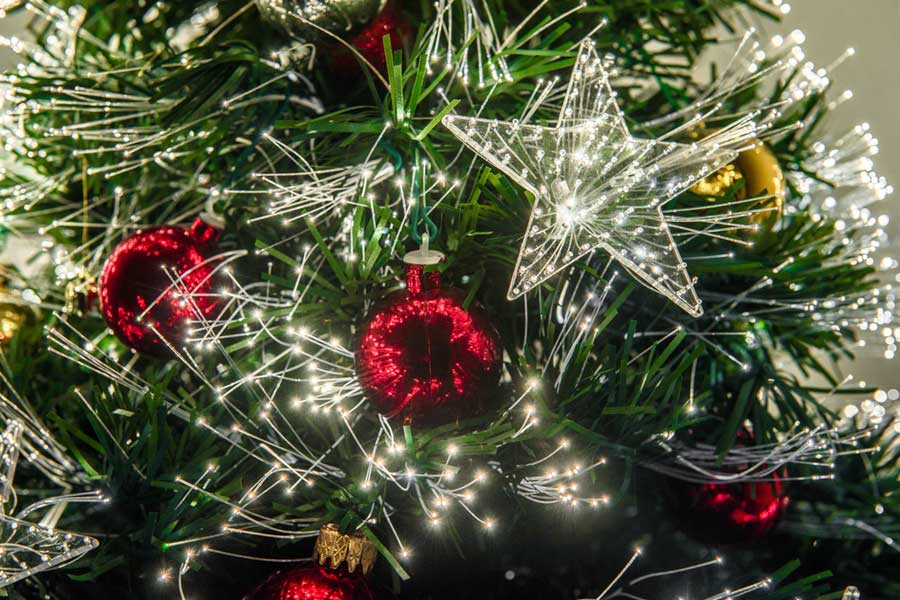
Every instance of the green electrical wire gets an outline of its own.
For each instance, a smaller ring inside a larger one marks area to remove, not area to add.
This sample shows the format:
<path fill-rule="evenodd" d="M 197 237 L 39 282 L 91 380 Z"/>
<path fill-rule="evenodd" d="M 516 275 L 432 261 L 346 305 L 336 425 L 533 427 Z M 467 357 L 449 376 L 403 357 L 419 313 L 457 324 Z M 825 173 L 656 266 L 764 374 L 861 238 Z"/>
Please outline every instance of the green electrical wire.
<path fill-rule="evenodd" d="M 436 224 L 430 217 L 428 208 L 419 178 L 425 178 L 425 170 L 421 167 L 419 148 L 415 149 L 415 163 L 417 168 L 413 180 L 412 193 L 414 197 L 414 202 L 411 210 L 410 223 L 410 236 L 417 244 L 422 245 L 423 241 L 420 231 L 420 226 L 424 228 L 430 240 L 436 240 L 438 235 L 439 230 Z"/>

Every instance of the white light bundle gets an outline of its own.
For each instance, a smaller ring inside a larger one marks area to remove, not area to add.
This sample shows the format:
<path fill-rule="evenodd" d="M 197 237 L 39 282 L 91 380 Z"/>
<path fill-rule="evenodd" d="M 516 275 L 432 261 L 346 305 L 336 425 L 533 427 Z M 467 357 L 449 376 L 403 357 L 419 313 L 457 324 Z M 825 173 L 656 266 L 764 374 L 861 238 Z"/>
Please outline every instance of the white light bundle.
<path fill-rule="evenodd" d="M 72 66 L 78 41 L 101 46 L 115 55 L 114 50 L 81 28 L 87 13 L 86 8 L 76 4 L 65 10 L 47 3 L 42 0 L 30 0 L 24 4 L 25 9 L 46 22 L 49 28 L 45 44 L 41 45 L 16 37 L 0 36 L 0 46 L 5 46 L 14 52 L 22 55 L 27 60 L 18 65 L 18 74 L 23 77 L 37 73 L 64 73 Z"/>
<path fill-rule="evenodd" d="M 75 171 L 71 168 L 46 176 L 23 166 L 13 159 L 17 155 L 33 157 L 45 156 L 45 152 L 26 130 L 29 114 L 17 92 L 17 85 L 22 78 L 27 78 L 36 74 L 47 75 L 64 72 L 73 60 L 75 43 L 78 38 L 80 25 L 86 14 L 82 6 L 75 5 L 67 12 L 57 7 L 48 5 L 41 0 L 26 4 L 28 10 L 46 21 L 48 28 L 46 48 L 16 37 L 0 36 L 0 47 L 6 47 L 24 58 L 16 75 L 0 75 L 0 136 L 3 140 L 3 154 L 0 160 L 0 223 L 16 233 L 28 232 L 31 220 L 18 216 L 14 218 L 8 213 L 33 210 L 44 199 L 62 188 Z M 94 40 L 84 40 L 88 44 Z"/>
<path fill-rule="evenodd" d="M 665 454 L 644 460 L 642 464 L 648 468 L 674 478 L 695 483 L 730 483 L 771 481 L 804 480 L 833 479 L 835 462 L 839 457 L 876 452 L 876 448 L 860 447 L 860 441 L 871 437 L 871 429 L 842 435 L 838 430 L 822 426 L 791 433 L 779 442 L 746 446 L 736 446 L 722 457 L 714 445 L 704 444 L 688 445 L 670 436 L 655 436 L 647 445 L 663 450 Z M 791 465 L 810 472 L 799 476 L 790 470 Z"/>
<path fill-rule="evenodd" d="M 894 359 L 900 332 L 894 313 L 896 298 L 894 284 L 899 281 L 898 262 L 891 254 L 891 241 L 886 230 L 890 220 L 879 203 L 886 201 L 893 192 L 893 187 L 875 171 L 872 157 L 878 153 L 878 140 L 873 136 L 867 123 L 861 123 L 838 137 L 824 133 L 819 137 L 813 137 L 812 154 L 804 158 L 800 169 L 787 171 L 788 180 L 804 195 L 801 206 L 808 209 L 815 219 L 834 223 L 833 246 L 837 255 L 824 263 L 828 266 L 843 262 L 870 266 L 879 272 L 878 283 L 858 294 L 838 297 L 814 297 L 808 299 L 812 318 L 824 328 L 852 328 L 856 333 L 856 344 L 859 349 L 875 347 L 884 358 Z M 832 110 L 852 98 L 851 93 L 845 92 L 828 106 Z M 825 129 L 818 122 L 816 130 Z"/>
<path fill-rule="evenodd" d="M 313 536 L 318 525 L 310 519 L 285 518 L 270 508 L 287 496 L 302 497 L 304 490 L 315 485 L 353 486 L 380 491 L 370 507 L 369 521 L 383 523 L 394 534 L 399 556 L 406 557 L 412 551 L 393 526 L 392 516 L 399 511 L 421 513 L 430 528 L 440 529 L 445 519 L 464 517 L 491 531 L 499 522 L 477 503 L 486 486 L 509 486 L 507 490 L 535 503 L 598 507 L 608 502 L 606 495 L 589 493 L 590 473 L 606 462 L 602 459 L 580 461 L 578 452 L 566 439 L 528 464 L 510 464 L 467 458 L 471 450 L 477 455 L 480 444 L 502 433 L 510 434 L 498 446 L 525 441 L 540 424 L 540 413 L 529 397 L 538 384 L 534 381 L 502 405 L 497 418 L 481 432 L 450 432 L 430 442 L 443 447 L 443 464 L 424 468 L 410 460 L 403 424 L 380 417 L 373 427 L 355 372 L 352 351 L 339 339 L 321 336 L 304 326 L 301 318 L 295 315 L 326 259 L 310 248 L 297 261 L 296 280 L 291 290 L 259 282 L 246 287 L 232 277 L 222 299 L 226 310 L 216 321 L 195 320 L 186 349 L 171 347 L 188 370 L 202 383 L 196 393 L 202 408 L 196 424 L 220 438 L 231 453 L 253 459 L 259 467 L 258 475 L 237 498 L 224 499 L 212 493 L 223 475 L 212 464 L 197 478 L 177 480 L 186 488 L 184 502 L 193 494 L 210 492 L 208 498 L 226 504 L 229 516 L 220 534 L 171 543 L 186 546 L 189 559 L 201 551 L 226 552 L 230 535 L 277 537 L 290 540 Z M 49 335 L 55 351 L 133 391 L 143 393 L 152 387 L 116 356 L 100 353 L 98 340 L 86 340 L 75 331 L 51 330 Z M 167 393 L 166 398 L 172 416 L 188 420 L 192 416 L 182 408 L 183 399 Z M 241 371 L 243 353 L 260 353 L 252 371 Z M 337 462 L 337 453 L 359 456 L 355 463 Z M 248 412 L 247 397 L 257 398 L 259 410 Z M 211 389 L 214 399 L 209 406 L 202 399 Z M 215 361 L 222 364 L 211 374 L 206 367 Z M 347 467 L 356 467 L 352 477 Z M 223 360 L 209 360 L 219 354 Z"/>
<path fill-rule="evenodd" d="M 528 18 L 511 33 L 502 39 L 490 12 L 479 7 L 476 0 L 436 0 L 434 4 L 435 18 L 425 34 L 425 53 L 429 61 L 428 73 L 432 73 L 432 66 L 442 62 L 445 70 L 451 71 L 467 86 L 474 78 L 476 86 L 480 88 L 490 83 L 513 80 L 504 53 L 512 49 L 512 41 L 516 40 L 518 31 L 547 4 L 547 0 L 541 1 Z"/>
<path fill-rule="evenodd" d="M 385 131 L 383 131 L 374 144 L 365 160 L 359 164 L 329 168 L 318 168 L 305 153 L 291 147 L 267 133 L 264 137 L 282 158 L 286 159 L 294 169 L 252 173 L 251 179 L 260 184 L 262 189 L 232 189 L 224 190 L 225 195 L 246 195 L 262 198 L 266 205 L 262 213 L 249 219 L 251 223 L 276 218 L 286 225 L 299 221 L 308 221 L 316 222 L 346 215 L 348 209 L 356 206 L 371 207 L 375 201 L 373 188 L 390 178 L 395 173 L 391 165 L 371 157 Z"/>
<path fill-rule="evenodd" d="M 231 296 L 237 299 L 233 314 L 201 328 L 195 326 L 194 337 L 199 346 L 232 347 L 243 345 L 267 348 L 262 361 L 252 372 L 236 376 L 225 372 L 223 382 L 207 381 L 217 392 L 218 400 L 237 414 L 241 408 L 230 404 L 241 388 L 250 388 L 266 401 L 255 422 L 235 423 L 225 428 L 253 429 L 254 445 L 261 439 L 273 449 L 264 457 L 265 463 L 283 463 L 280 468 L 292 467 L 286 474 L 292 488 L 306 481 L 305 471 L 298 466 L 306 463 L 328 471 L 332 477 L 344 477 L 339 469 L 327 465 L 324 456 L 284 445 L 289 440 L 299 440 L 302 429 L 297 418 L 330 420 L 342 426 L 344 434 L 333 442 L 353 445 L 367 463 L 361 486 L 366 489 L 384 481 L 417 499 L 432 525 L 437 525 L 445 510 L 455 504 L 487 528 L 493 526 L 493 519 L 476 514 L 469 505 L 492 469 L 508 471 L 557 465 L 554 459 L 566 456 L 568 444 L 564 443 L 544 458 L 528 465 L 459 464 L 457 454 L 464 443 L 450 438 L 446 441 L 447 461 L 441 469 L 433 473 L 410 471 L 403 458 L 407 449 L 397 425 L 383 418 L 374 439 L 359 438 L 364 401 L 353 365 L 353 353 L 337 339 L 325 339 L 308 330 L 292 314 L 303 300 L 304 278 L 312 279 L 317 267 L 306 256 L 302 261 L 294 290 L 301 290 L 299 298 L 281 300 L 270 295 L 269 290 L 259 289 L 252 292 L 239 286 Z M 511 442 L 537 424 L 535 408 L 528 403 L 528 395 L 535 384 L 531 384 L 523 393 L 509 401 L 505 409 L 487 430 L 510 426 L 516 428 Z M 598 466 L 563 463 L 557 467 L 561 479 L 574 480 Z M 562 502 L 573 494 L 568 490 L 553 497 Z M 223 326 L 227 323 L 243 323 L 241 328 Z M 292 395 L 288 389 L 301 391 Z M 240 361 L 229 360 L 233 366 Z"/>
<path fill-rule="evenodd" d="M 49 479 L 61 487 L 67 488 L 73 483 L 85 483 L 85 475 L 76 462 L 69 457 L 65 449 L 56 439 L 40 418 L 29 402 L 17 392 L 4 373 L 0 372 L 0 378 L 9 395 L 0 391 L 0 420 L 5 423 L 19 423 L 21 427 L 20 449 L 30 464 L 40 471 Z"/>
<path fill-rule="evenodd" d="M 426 73 L 433 76 L 435 65 L 443 64 L 443 69 L 465 86 L 473 84 L 479 89 L 515 81 L 508 59 L 542 34 L 558 24 L 572 17 L 587 6 L 587 2 L 581 2 L 553 18 L 538 19 L 550 0 L 539 0 L 523 20 L 514 26 L 509 26 L 501 33 L 487 7 L 476 0 L 434 0 L 433 5 L 435 16 L 424 37 L 424 51 L 427 58 Z M 589 37 L 608 23 L 605 18 L 585 37 Z M 520 37 L 523 31 L 529 24 L 538 22 L 525 36 Z"/>
<path fill-rule="evenodd" d="M 827 521 L 822 519 L 822 515 L 812 507 L 798 506 L 793 509 L 791 518 L 783 524 L 784 529 L 792 533 L 813 538 L 828 538 L 840 540 L 863 539 L 879 540 L 892 552 L 900 553 L 900 527 L 894 517 L 884 514 L 884 507 L 880 504 L 875 504 L 872 516 L 865 518 L 838 513 L 828 515 Z"/>
<path fill-rule="evenodd" d="M 643 553 L 642 548 L 635 548 L 632 554 L 623 567 L 599 594 L 590 598 L 583 598 L 579 600 L 611 600 L 615 598 L 623 598 L 631 600 L 643 600 L 645 596 L 639 595 L 641 583 L 649 580 L 683 574 L 711 567 L 720 567 L 725 563 L 719 555 L 711 559 L 679 568 L 670 569 L 652 572 L 635 578 L 622 584 L 618 584 Z M 756 592 L 763 594 L 772 588 L 773 584 L 772 579 L 767 578 L 732 589 L 726 589 L 708 596 L 702 597 L 695 592 L 692 596 L 701 600 L 729 600 L 749 596 L 762 598 L 766 596 L 757 596 Z"/>
<path fill-rule="evenodd" d="M 539 364 L 542 376 L 546 377 L 552 369 L 557 374 L 553 387 L 558 391 L 564 379 L 573 375 L 580 379 L 584 372 L 574 373 L 571 369 L 576 366 L 573 362 L 579 349 L 592 342 L 599 334 L 597 320 L 603 313 L 617 276 L 614 272 L 602 287 L 599 281 L 595 281 L 581 271 L 575 280 L 567 280 L 554 292 L 553 303 L 555 308 L 548 317 L 555 325 L 555 335 L 545 356 L 542 356 Z M 612 263 L 612 258 L 599 273 L 600 278 L 605 277 Z M 542 334 L 546 336 L 550 333 L 546 323 L 542 323 Z M 528 324 L 526 320 L 525 334 L 526 340 L 528 335 Z"/>
<path fill-rule="evenodd" d="M 198 213 L 208 201 L 216 200 L 219 188 L 212 184 L 202 162 L 189 172 L 183 164 L 185 158 L 197 155 L 197 149 L 224 122 L 234 122 L 242 109 L 261 102 L 287 102 L 313 112 L 321 111 L 308 78 L 272 64 L 279 71 L 254 88 L 223 99 L 221 103 L 199 112 L 193 120 L 170 128 L 164 123 L 167 112 L 179 103 L 180 98 L 155 98 L 151 90 L 125 92 L 105 87 L 106 82 L 117 80 L 120 74 L 145 68 L 109 41 L 98 40 L 80 26 L 86 11 L 76 4 L 66 12 L 39 0 L 30 0 L 25 7 L 48 23 L 47 48 L 13 38 L 0 40 L 24 57 L 18 74 L 0 80 L 6 110 L 0 114 L 0 131 L 4 134 L 6 150 L 19 155 L 45 155 L 42 145 L 58 139 L 86 141 L 88 148 L 72 151 L 73 165 L 47 176 L 0 163 L 0 222 L 19 234 L 37 233 L 45 237 L 45 248 L 55 263 L 57 278 L 63 283 L 86 272 L 96 276 L 104 259 L 118 242 L 138 228 L 157 224 L 148 215 L 178 223 Z M 88 61 L 77 64 L 80 77 L 98 82 L 92 87 L 58 85 L 58 79 L 71 77 L 77 44 L 96 46 L 114 63 Z M 158 197 L 148 202 L 133 202 L 146 188 L 145 182 L 130 184 L 127 179 L 148 168 L 157 173 Z M 84 182 L 95 176 L 111 183 L 100 186 L 101 192 L 76 202 L 66 196 L 74 181 Z M 250 148 L 259 123 L 253 122 L 245 133 L 235 132 L 234 153 Z M 53 219 L 36 230 L 34 223 L 40 219 L 42 201 L 52 195 L 55 203 Z M 196 13 L 192 24 L 205 29 L 219 12 L 209 7 Z M 38 81 L 44 88 L 46 100 L 23 100 Z M 82 239 L 82 245 L 59 245 L 50 237 L 60 231 L 69 239 Z M 63 116 L 68 124 L 56 127 L 42 125 L 43 116 Z M 296 91 L 269 93 L 269 87 L 288 79 Z M 188 54 L 179 65 L 159 64 L 157 68 L 192 66 Z M 158 17 L 158 6 L 148 9 L 144 22 Z M 196 194 L 205 191 L 208 198 Z"/>
<path fill-rule="evenodd" d="M 504 49 L 499 33 L 494 25 L 492 15 L 486 11 L 484 16 L 474 0 L 438 0 L 434 2 L 435 18 L 426 33 L 426 55 L 429 60 L 428 70 L 430 74 L 432 65 L 443 61 L 445 69 L 455 69 L 459 78 L 467 85 L 470 81 L 472 70 L 475 74 L 478 87 L 483 87 L 487 81 L 512 80 L 507 62 L 502 55 Z"/>
<path fill-rule="evenodd" d="M 44 248 L 55 263 L 57 279 L 63 283 L 85 271 L 96 272 L 100 263 L 109 251 L 125 234 L 126 229 L 140 227 L 146 214 L 126 197 L 135 192 L 117 186 L 112 193 L 92 197 L 82 202 L 67 200 L 66 193 L 73 179 L 98 174 L 108 178 L 141 167 L 155 159 L 151 157 L 135 158 L 128 151 L 162 134 L 160 130 L 136 124 L 141 118 L 160 114 L 169 104 L 149 102 L 149 97 L 85 88 L 66 89 L 53 83 L 46 83 L 47 102 L 25 101 L 24 82 L 41 78 L 48 82 L 71 75 L 77 43 L 100 47 L 104 55 L 125 59 L 116 49 L 92 36 L 80 27 L 86 13 L 83 7 L 75 5 L 67 12 L 38 0 L 26 2 L 26 8 L 47 23 L 49 43 L 46 48 L 14 39 L 6 39 L 6 44 L 24 57 L 18 73 L 1 81 L 8 110 L 0 118 L 0 127 L 6 138 L 6 149 L 19 155 L 42 156 L 47 152 L 33 136 L 40 135 L 47 143 L 56 138 L 84 139 L 97 144 L 93 149 L 74 153 L 77 160 L 70 166 L 47 176 L 13 166 L 0 172 L 4 184 L 0 191 L 0 220 L 17 233 L 51 235 L 58 230 L 67 230 L 73 239 L 83 239 L 83 245 L 71 247 L 60 246 L 50 237 L 45 237 Z M 41 124 L 41 115 L 60 112 L 72 114 L 71 122 L 77 124 L 59 129 L 45 129 Z M 52 195 L 56 204 L 54 220 L 36 229 L 33 224 L 42 216 L 42 201 Z M 102 81 L 115 75 L 114 71 L 105 71 L 103 65 L 93 64 L 80 65 L 82 75 Z M 91 157 L 106 153 L 122 154 L 118 163 L 95 169 L 90 167 Z M 92 222 L 90 217 L 97 208 L 112 214 L 111 221 Z M 87 238 L 87 230 L 101 231 L 102 235 Z M 168 160 L 161 150 L 155 160 Z M 150 211 L 169 201 L 164 200 Z"/>
<path fill-rule="evenodd" d="M 426 72 L 431 76 L 434 66 L 443 63 L 443 69 L 467 86 L 473 83 L 480 89 L 490 85 L 515 81 L 507 57 L 555 25 L 572 16 L 587 5 L 583 2 L 555 17 L 537 25 L 524 37 L 520 38 L 523 29 L 543 12 L 549 0 L 540 0 L 522 21 L 508 31 L 500 32 L 488 10 L 476 0 L 434 0 L 433 5 L 436 14 L 425 34 L 424 48 L 427 59 Z M 597 29 L 606 24 L 604 19 Z"/>
<path fill-rule="evenodd" d="M 885 478 L 872 477 L 865 483 L 872 497 L 869 515 L 860 517 L 860 511 L 832 511 L 807 503 L 798 503 L 791 512 L 791 518 L 785 525 L 789 531 L 814 538 L 853 539 L 876 539 L 895 552 L 900 553 L 900 522 L 888 512 L 880 500 L 893 492 L 881 485 Z M 897 400 L 897 390 L 892 390 L 890 395 L 880 390 L 875 393 L 874 398 L 868 398 L 857 404 L 849 403 L 842 408 L 840 426 L 844 428 L 856 428 L 867 427 L 879 437 L 878 454 L 864 457 L 866 470 L 871 473 L 883 466 L 894 464 L 900 451 L 900 404 Z"/>
<path fill-rule="evenodd" d="M 830 246 L 825 247 L 834 253 L 822 261 L 824 268 L 846 265 L 870 265 L 882 273 L 869 288 L 854 294 L 831 295 L 818 288 L 806 294 L 800 286 L 776 276 L 813 249 L 789 257 L 773 268 L 771 274 L 734 293 L 696 289 L 714 323 L 764 322 L 769 315 L 797 314 L 799 319 L 814 321 L 811 333 L 828 329 L 842 336 L 849 331 L 855 335 L 860 349 L 879 342 L 884 358 L 894 358 L 900 332 L 894 316 L 898 261 L 886 254 L 888 216 L 876 212 L 875 204 L 891 195 L 893 188 L 875 172 L 871 157 L 878 152 L 878 142 L 864 123 L 839 136 L 815 137 L 822 125 L 815 111 L 803 120 L 787 123 L 791 111 L 813 95 L 826 93 L 832 81 L 832 71 L 855 53 L 851 49 L 823 69 L 806 60 L 801 45 L 806 38 L 797 30 L 786 37 L 776 36 L 764 44 L 753 31 L 743 37 L 731 61 L 698 99 L 683 109 L 645 124 L 655 126 L 674 125 L 679 132 L 701 125 L 722 133 L 738 123 L 753 123 L 752 139 L 741 133 L 744 143 L 777 138 L 795 129 L 813 128 L 811 152 L 796 169 L 785 166 L 785 177 L 804 197 L 786 204 L 785 213 L 788 219 L 802 209 L 811 212 L 813 220 L 835 228 Z M 678 208 L 665 213 L 675 239 L 702 234 L 730 240 L 729 233 L 747 227 L 729 223 L 731 209 L 763 199 L 749 198 L 739 202 L 714 204 L 727 212 L 707 216 L 708 227 L 696 227 L 704 221 L 688 215 L 688 223 L 681 223 L 681 215 L 692 211 Z M 686 329 L 688 335 L 745 368 L 746 364 L 716 340 L 716 336 L 745 336 L 750 347 L 767 341 L 751 328 L 744 333 L 718 330 L 713 324 L 666 321 L 674 327 Z M 721 115 L 722 101 L 754 85 L 773 92 L 771 98 L 749 105 L 737 113 Z M 826 106 L 831 111 L 852 98 L 853 93 L 845 92 Z M 641 335 L 671 335 L 670 330 L 641 332 Z M 739 211 L 744 216 L 754 211 Z"/>
<path fill-rule="evenodd" d="M 644 123 L 643 127 L 675 126 L 667 136 L 688 131 L 698 126 L 709 131 L 737 130 L 738 139 L 732 140 L 732 144 L 752 145 L 753 140 L 765 140 L 803 126 L 799 123 L 778 126 L 779 122 L 788 111 L 813 95 L 823 92 L 830 83 L 828 70 L 817 68 L 813 63 L 806 61 L 801 45 L 805 39 L 801 32 L 795 31 L 787 39 L 777 36 L 768 42 L 763 42 L 753 28 L 740 38 L 730 59 L 698 96 L 684 107 Z M 762 92 L 758 99 L 742 107 L 736 112 L 725 113 L 723 109 L 726 101 L 753 87 L 762 87 Z"/>

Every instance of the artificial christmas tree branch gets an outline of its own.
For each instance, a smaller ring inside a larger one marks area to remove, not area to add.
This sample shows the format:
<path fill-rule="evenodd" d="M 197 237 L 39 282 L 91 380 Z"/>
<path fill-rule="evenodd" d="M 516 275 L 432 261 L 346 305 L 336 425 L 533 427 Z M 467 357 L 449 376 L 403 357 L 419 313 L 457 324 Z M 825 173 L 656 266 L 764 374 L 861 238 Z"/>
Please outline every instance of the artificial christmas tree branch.
<path fill-rule="evenodd" d="M 729 500 L 723 532 L 739 517 L 757 519 L 764 547 L 735 546 L 720 570 L 686 568 L 708 596 L 839 598 L 847 583 L 868 587 L 866 598 L 890 598 L 896 515 L 896 455 L 886 397 L 851 414 L 833 409 L 834 396 L 865 394 L 836 365 L 871 348 L 894 356 L 892 275 L 897 263 L 880 255 L 888 241 L 877 206 L 892 190 L 870 167 L 877 143 L 865 127 L 835 133 L 827 115 L 847 98 L 830 94 L 830 73 L 804 61 L 797 38 L 764 40 L 747 25 L 753 18 L 778 18 L 783 2 L 697 0 L 589 2 L 450 1 L 397 3 L 377 18 L 357 13 L 329 35 L 295 3 L 175 5 L 31 0 L 35 43 L 16 43 L 26 66 L 4 77 L 6 151 L 0 183 L 4 224 L 15 234 L 40 233 L 52 265 L 46 277 L 16 284 L 16 292 L 44 304 L 45 340 L 26 327 L 2 349 L 9 384 L 34 405 L 83 490 L 103 490 L 108 507 L 68 506 L 64 528 L 96 534 L 101 546 L 64 571 L 45 575 L 35 589 L 61 598 L 117 594 L 199 597 L 248 592 L 275 565 L 303 558 L 321 525 L 363 534 L 384 558 L 374 576 L 420 597 L 522 597 L 524 592 L 482 587 L 478 577 L 520 572 L 536 595 L 667 593 L 673 580 L 576 569 L 559 575 L 553 543 L 570 553 L 570 565 L 621 562 L 630 538 L 653 537 L 654 574 L 712 563 L 703 544 L 677 533 L 721 514 L 673 510 L 680 478 Z M 518 273 L 517 265 L 548 258 L 565 237 L 585 230 L 622 239 L 559 259 L 558 269 Z M 450 290 L 407 288 L 402 255 L 438 247 L 447 257 L 408 282 L 431 281 L 437 272 Z M 200 212 L 223 232 L 215 253 L 172 242 Z M 696 68 L 705 49 L 728 43 L 737 49 L 703 84 Z M 434 578 L 443 559 L 472 576 L 462 588 L 444 589 Z M 597 189 L 634 205 L 609 216 Z M 529 535 L 580 528 L 540 548 Z M 130 251 L 141 264 L 122 279 L 122 260 Z M 521 275 L 527 285 L 509 302 L 506 287 Z M 105 320 L 91 310 L 95 278 Z M 477 396 L 480 410 L 464 410 L 458 400 Z M 800 378 L 797 372 L 826 380 L 825 389 Z M 595 529 L 616 542 L 597 547 Z M 727 184 L 716 170 L 731 160 Z M 379 337 L 361 335 L 377 321 Z M 526 240 L 551 240 L 537 251 Z M 470 124 L 485 124 L 476 142 Z M 488 346 L 492 359 L 474 360 Z"/>

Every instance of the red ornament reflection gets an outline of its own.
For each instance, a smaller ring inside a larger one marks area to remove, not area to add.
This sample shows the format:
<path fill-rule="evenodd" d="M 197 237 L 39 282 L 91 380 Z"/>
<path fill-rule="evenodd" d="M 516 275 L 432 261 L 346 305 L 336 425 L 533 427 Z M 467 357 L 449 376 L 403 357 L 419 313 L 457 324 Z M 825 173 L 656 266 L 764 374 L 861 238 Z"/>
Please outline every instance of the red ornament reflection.
<path fill-rule="evenodd" d="M 763 539 L 776 527 L 789 503 L 789 498 L 784 492 L 781 477 L 773 472 L 771 481 L 724 484 L 685 484 L 686 506 L 685 514 L 690 530 L 704 541 L 721 544 L 734 543 L 747 543 Z"/>

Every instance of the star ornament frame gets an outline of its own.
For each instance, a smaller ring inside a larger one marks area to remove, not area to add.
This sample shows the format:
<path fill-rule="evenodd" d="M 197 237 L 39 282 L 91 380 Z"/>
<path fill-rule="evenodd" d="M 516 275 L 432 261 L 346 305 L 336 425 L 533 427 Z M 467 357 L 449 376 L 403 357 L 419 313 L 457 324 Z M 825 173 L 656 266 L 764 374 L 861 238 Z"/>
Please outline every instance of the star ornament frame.
<path fill-rule="evenodd" d="M 14 517 L 17 496 L 12 485 L 18 463 L 25 424 L 18 420 L 7 420 L 5 429 L 0 434 L 0 589 L 37 574 L 65 566 L 98 547 L 100 543 L 92 537 L 60 530 L 46 524 L 30 522 L 18 517 L 25 517 L 39 508 L 54 507 L 64 507 L 51 498 L 40 501 L 21 510 Z M 74 496 L 68 496 L 71 501 L 84 501 Z"/>
<path fill-rule="evenodd" d="M 696 318 L 703 314 L 699 297 L 671 233 L 662 207 L 697 181 L 734 159 L 738 153 L 719 144 L 700 141 L 688 144 L 632 137 L 609 81 L 612 57 L 599 58 L 593 42 L 582 41 L 555 126 L 550 127 L 523 122 L 448 115 L 441 122 L 462 142 L 484 160 L 502 172 L 533 196 L 533 207 L 507 293 L 509 301 L 522 296 L 600 247 L 639 280 Z M 548 88 L 525 113 L 530 117 L 550 95 Z"/>

